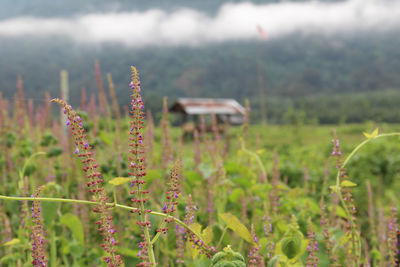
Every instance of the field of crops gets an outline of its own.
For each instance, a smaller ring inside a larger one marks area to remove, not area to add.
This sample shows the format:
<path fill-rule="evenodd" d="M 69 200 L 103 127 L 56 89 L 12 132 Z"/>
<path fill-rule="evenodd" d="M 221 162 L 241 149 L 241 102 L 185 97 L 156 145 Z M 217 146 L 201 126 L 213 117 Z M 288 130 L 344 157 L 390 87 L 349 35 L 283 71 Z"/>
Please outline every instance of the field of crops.
<path fill-rule="evenodd" d="M 151 116 L 145 115 L 145 105 L 142 101 L 139 77 L 133 67 L 131 83 L 126 85 L 126 95 L 132 97 L 129 117 L 120 113 L 109 76 L 111 102 L 100 89 L 99 101 L 82 102 L 81 107 L 72 107 L 60 99 L 48 99 L 43 105 L 34 107 L 31 101 L 24 101 L 22 84 L 13 104 L 0 97 L 0 260 L 0 266 L 274 266 L 398 266 L 399 252 L 398 208 L 400 203 L 396 193 L 400 188 L 400 125 L 376 125 L 372 122 L 364 124 L 328 126 L 308 125 L 251 125 L 248 107 L 244 126 L 225 126 L 223 134 L 218 131 L 215 120 L 211 119 L 213 131 L 207 133 L 205 119 L 192 138 L 182 138 L 182 128 L 170 126 L 166 105 L 159 124 L 155 125 Z M 60 109 L 60 116 L 51 113 L 52 106 Z"/>

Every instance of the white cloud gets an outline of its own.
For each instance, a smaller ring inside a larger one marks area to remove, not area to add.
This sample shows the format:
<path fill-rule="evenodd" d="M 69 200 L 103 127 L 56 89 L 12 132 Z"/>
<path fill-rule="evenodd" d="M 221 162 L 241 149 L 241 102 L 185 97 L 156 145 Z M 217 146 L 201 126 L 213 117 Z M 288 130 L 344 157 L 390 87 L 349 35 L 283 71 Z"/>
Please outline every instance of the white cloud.
<path fill-rule="evenodd" d="M 330 34 L 349 32 L 360 30 L 389 30 L 400 27 L 400 1 L 394 0 L 349 0 L 344 2 L 332 3 L 324 3 L 316 1 L 302 2 L 284 2 L 272 4 L 258 5 L 250 3 L 224 4 L 214 17 L 210 17 L 205 14 L 195 10 L 183 9 L 170 13 L 155 9 L 144 12 L 136 12 L 97 14 L 89 14 L 68 19 L 21 17 L 0 21 L 0 36 L 15 36 L 34 35 L 38 36 L 55 35 L 67 35 L 79 42 L 117 42 L 132 46 L 159 45 L 193 45 L 234 40 L 242 40 L 259 38 L 255 25 L 261 25 L 270 38 L 275 38 L 295 32 Z"/>

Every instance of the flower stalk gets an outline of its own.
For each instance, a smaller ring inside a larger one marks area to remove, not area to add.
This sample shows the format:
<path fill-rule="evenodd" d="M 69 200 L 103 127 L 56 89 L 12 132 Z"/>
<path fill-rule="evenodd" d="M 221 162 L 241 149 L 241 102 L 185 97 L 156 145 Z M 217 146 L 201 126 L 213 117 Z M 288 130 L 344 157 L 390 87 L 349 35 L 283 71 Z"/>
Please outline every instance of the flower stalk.
<path fill-rule="evenodd" d="M 141 89 L 139 75 L 135 67 L 132 66 L 132 79 L 130 83 L 131 91 L 131 112 L 132 118 L 129 136 L 129 142 L 131 156 L 129 157 L 131 170 L 129 174 L 132 178 L 131 184 L 132 190 L 129 192 L 133 195 L 132 202 L 136 205 L 137 209 L 133 211 L 139 214 L 140 219 L 137 223 L 141 228 L 142 226 L 144 240 L 139 245 L 143 252 L 138 254 L 142 261 L 141 266 L 156 266 L 156 262 L 150 235 L 151 224 L 149 222 L 147 214 L 151 212 L 151 210 L 145 208 L 145 204 L 148 200 L 149 191 L 143 188 L 146 182 L 144 178 L 146 174 L 145 169 L 145 160 L 143 139 L 144 117 L 144 103 L 141 96 Z"/>
<path fill-rule="evenodd" d="M 107 204 L 108 199 L 105 190 L 102 186 L 103 180 L 102 175 L 98 170 L 99 165 L 96 162 L 91 151 L 92 147 L 90 145 L 86 134 L 82 124 L 82 120 L 72 108 L 71 106 L 61 99 L 53 99 L 52 102 L 56 102 L 63 107 L 63 112 L 67 117 L 66 125 L 70 126 L 72 135 L 74 140 L 75 149 L 74 153 L 81 159 L 82 165 L 82 169 L 86 174 L 88 180 L 86 183 L 89 194 L 91 192 L 98 204 L 92 211 L 99 214 L 99 219 L 96 223 L 98 226 L 98 230 L 103 237 L 104 242 L 100 246 L 106 251 L 107 255 L 103 259 L 108 265 L 110 267 L 120 266 L 122 262 L 121 256 L 116 253 L 116 246 L 118 243 L 113 235 L 114 235 L 116 231 L 111 223 L 112 219 L 109 210 L 110 207 Z"/>

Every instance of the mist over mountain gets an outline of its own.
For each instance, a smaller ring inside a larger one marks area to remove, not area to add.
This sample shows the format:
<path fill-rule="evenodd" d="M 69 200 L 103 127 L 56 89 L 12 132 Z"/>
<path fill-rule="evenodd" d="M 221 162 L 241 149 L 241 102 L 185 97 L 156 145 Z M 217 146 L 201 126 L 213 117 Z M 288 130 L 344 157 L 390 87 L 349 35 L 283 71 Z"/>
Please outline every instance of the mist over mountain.
<path fill-rule="evenodd" d="M 205 12 L 209 14 L 214 14 L 224 3 L 245 3 L 243 2 L 258 4 L 272 3 L 289 2 L 304 2 L 308 0 L 253 0 L 249 1 L 237 0 L 193 0 L 189 1 L 185 0 L 154 0 L 150 1 L 134 0 L 117 0 L 111 1 L 107 0 L 85 1 L 75 0 L 63 1 L 41 0 L 32 1 L 28 0 L 21 0 L 17 1 L 11 0 L 2 0 L 0 4 L 0 19 L 4 19 L 13 17 L 24 16 L 53 17 L 67 17 L 75 15 L 100 12 L 124 12 L 134 10 L 139 11 L 143 11 L 156 8 L 168 11 L 172 11 L 183 8 L 190 8 Z M 320 0 L 320 2 L 343 2 L 343 0 Z"/>
<path fill-rule="evenodd" d="M 321 122 L 356 121 L 368 120 L 399 121 L 400 117 L 394 110 L 400 98 L 400 49 L 400 15 L 400 3 L 388 0 L 382 1 L 258 1 L 247 2 L 237 1 L 115 1 L 111 4 L 107 1 L 88 2 L 74 1 L 49 1 L 39 0 L 33 5 L 31 1 L 2 1 L 0 11 L 0 89 L 4 97 L 12 99 L 18 73 L 23 76 L 25 95 L 40 103 L 45 92 L 49 91 L 53 97 L 59 96 L 59 70 L 64 69 L 69 71 L 71 104 L 78 106 L 82 87 L 86 88 L 90 94 L 96 92 L 94 61 L 99 58 L 104 80 L 107 72 L 112 73 L 120 103 L 127 104 L 129 65 L 137 66 L 141 74 L 144 92 L 148 105 L 157 112 L 162 96 L 177 97 L 232 97 L 242 101 L 247 97 L 251 100 L 255 117 L 258 117 L 259 85 L 260 75 L 264 81 L 268 118 L 273 122 L 286 121 L 288 107 L 304 110 L 307 117 Z M 263 39 L 257 31 L 258 24 L 266 32 L 267 40 Z M 349 112 L 356 105 L 357 112 Z"/>

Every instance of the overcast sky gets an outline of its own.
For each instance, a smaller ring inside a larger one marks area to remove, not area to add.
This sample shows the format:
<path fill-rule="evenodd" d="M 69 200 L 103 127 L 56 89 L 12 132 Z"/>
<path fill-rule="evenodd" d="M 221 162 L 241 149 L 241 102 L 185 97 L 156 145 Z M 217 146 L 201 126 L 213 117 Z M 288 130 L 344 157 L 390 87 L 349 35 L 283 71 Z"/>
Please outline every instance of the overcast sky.
<path fill-rule="evenodd" d="M 277 38 L 294 32 L 298 32 L 330 35 L 340 33 L 349 33 L 362 30 L 381 31 L 386 31 L 400 28 L 400 1 L 380 0 L 347 0 L 349 1 L 329 4 L 313 1 L 299 3 L 285 2 L 271 4 L 257 5 L 250 3 L 226 4 L 222 6 L 215 16 L 211 17 L 199 11 L 188 9 L 183 9 L 168 13 L 162 10 L 154 9 L 143 12 L 137 12 L 90 14 L 68 18 L 17 17 L 5 20 L 0 20 L 0 37 L 33 35 L 34 36 L 65 35 L 79 42 L 86 43 L 118 42 L 130 46 L 160 45 L 198 45 L 235 40 L 245 40 L 262 38 L 257 30 L 257 24 L 262 27 L 269 39 Z"/>

